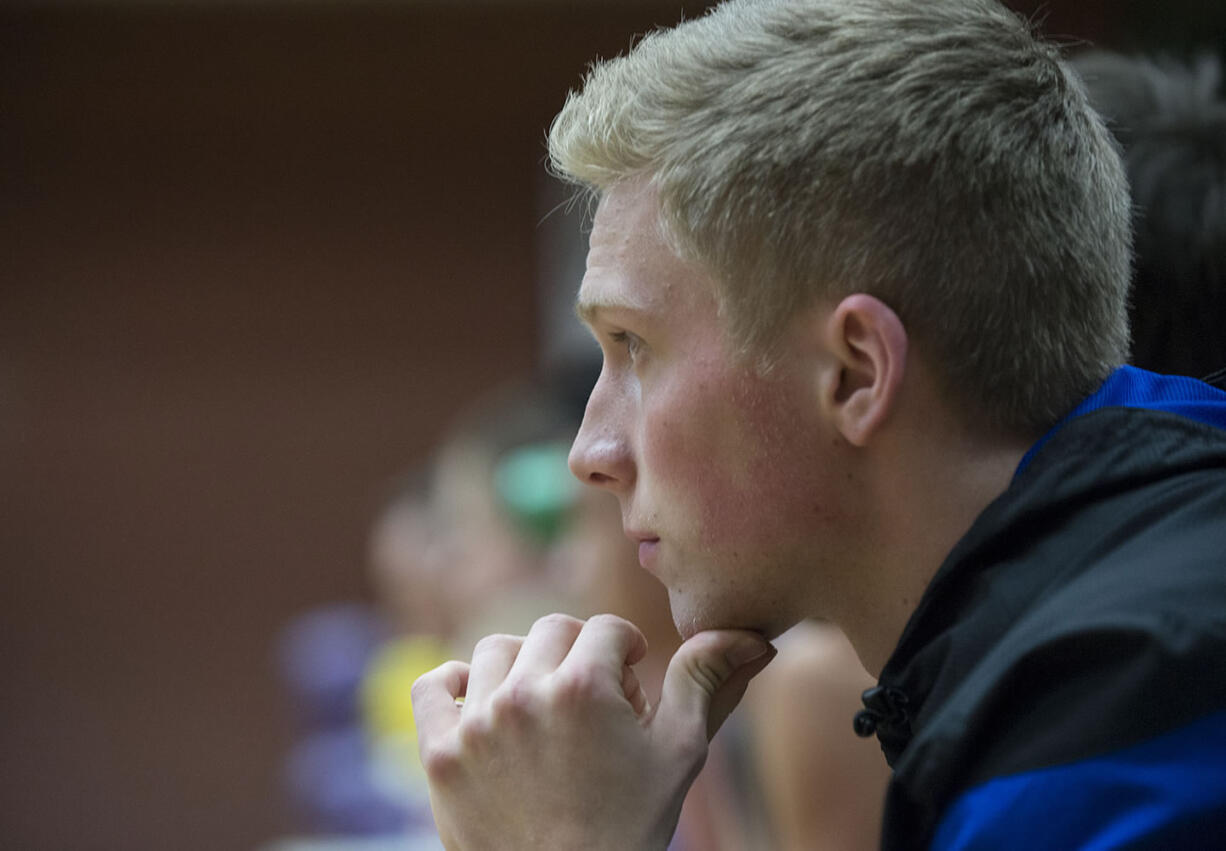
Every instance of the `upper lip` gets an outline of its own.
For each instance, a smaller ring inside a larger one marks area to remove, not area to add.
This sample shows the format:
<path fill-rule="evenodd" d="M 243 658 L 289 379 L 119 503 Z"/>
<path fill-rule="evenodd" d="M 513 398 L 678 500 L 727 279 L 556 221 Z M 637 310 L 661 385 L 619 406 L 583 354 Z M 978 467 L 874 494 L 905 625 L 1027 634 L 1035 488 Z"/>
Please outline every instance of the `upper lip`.
<path fill-rule="evenodd" d="M 643 532 L 627 529 L 626 532 L 627 537 L 638 543 L 658 541 L 659 537 L 653 533 L 647 532 Z"/>

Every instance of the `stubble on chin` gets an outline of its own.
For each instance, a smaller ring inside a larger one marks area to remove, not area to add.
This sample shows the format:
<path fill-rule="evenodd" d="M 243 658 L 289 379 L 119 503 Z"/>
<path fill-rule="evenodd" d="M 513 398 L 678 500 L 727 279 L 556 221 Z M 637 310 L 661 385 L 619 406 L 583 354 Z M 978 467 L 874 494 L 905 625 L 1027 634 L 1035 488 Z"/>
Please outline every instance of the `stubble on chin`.
<path fill-rule="evenodd" d="M 703 627 L 698 623 L 697 619 L 690 617 L 679 617 L 674 614 L 674 624 L 682 640 L 685 641 L 692 637 L 699 632 L 703 631 Z"/>
<path fill-rule="evenodd" d="M 703 631 L 706 627 L 693 609 L 692 604 L 669 588 L 669 602 L 675 628 L 683 641 L 687 640 L 699 632 Z"/>
<path fill-rule="evenodd" d="M 722 616 L 711 603 L 674 593 L 670 591 L 670 603 L 674 624 L 683 641 L 688 639 L 701 632 L 716 629 L 742 629 L 751 627 L 737 626 L 730 623 L 731 619 L 725 611 Z"/>

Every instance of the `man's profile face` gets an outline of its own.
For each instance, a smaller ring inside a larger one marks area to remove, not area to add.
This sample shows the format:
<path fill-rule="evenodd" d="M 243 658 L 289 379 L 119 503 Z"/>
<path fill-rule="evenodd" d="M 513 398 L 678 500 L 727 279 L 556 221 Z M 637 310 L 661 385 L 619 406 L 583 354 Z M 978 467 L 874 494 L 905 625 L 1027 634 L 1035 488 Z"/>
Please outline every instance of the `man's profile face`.
<path fill-rule="evenodd" d="M 736 357 L 722 325 L 713 284 L 694 266 L 678 259 L 659 235 L 655 189 L 629 181 L 610 190 L 600 204 L 593 225 L 587 269 L 579 294 L 579 310 L 603 349 L 604 364 L 570 457 L 572 470 L 584 482 L 606 488 L 619 496 L 625 532 L 639 542 L 640 561 L 668 587 L 675 622 L 684 637 L 706 628 L 744 627 L 773 636 L 814 612 L 814 601 L 826 593 L 830 573 L 824 565 L 837 561 L 830 530 L 848 526 L 831 483 L 837 481 L 832 448 L 838 437 L 818 416 L 811 336 L 804 327 L 790 328 L 782 342 L 782 363 L 766 377 Z"/>

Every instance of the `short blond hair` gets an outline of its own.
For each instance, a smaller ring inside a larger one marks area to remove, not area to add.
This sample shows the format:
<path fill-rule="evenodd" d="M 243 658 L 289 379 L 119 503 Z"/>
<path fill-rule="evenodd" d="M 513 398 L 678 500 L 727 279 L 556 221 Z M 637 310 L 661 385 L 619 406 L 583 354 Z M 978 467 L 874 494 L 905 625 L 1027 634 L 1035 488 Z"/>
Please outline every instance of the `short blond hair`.
<path fill-rule="evenodd" d="M 645 36 L 628 55 L 593 66 L 580 91 L 572 92 L 549 132 L 550 159 L 555 172 L 600 194 L 623 180 L 646 177 L 658 188 L 663 229 L 681 256 L 706 268 L 716 279 L 729 330 L 746 351 L 768 352 L 787 319 L 816 300 L 866 291 L 890 305 L 936 364 L 950 399 L 977 423 L 1032 435 L 1045 430 L 1093 390 L 1128 355 L 1127 294 L 1130 254 L 1128 189 L 1116 147 L 1054 47 L 1037 40 L 1026 23 L 991 0 L 730 0 L 703 17 Z"/>

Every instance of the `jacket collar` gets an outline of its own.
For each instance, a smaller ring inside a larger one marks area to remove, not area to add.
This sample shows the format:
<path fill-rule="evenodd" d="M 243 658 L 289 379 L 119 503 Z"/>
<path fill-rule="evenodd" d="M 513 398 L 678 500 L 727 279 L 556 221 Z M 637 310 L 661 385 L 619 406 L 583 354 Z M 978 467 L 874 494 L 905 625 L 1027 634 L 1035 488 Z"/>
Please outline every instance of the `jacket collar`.
<path fill-rule="evenodd" d="M 1194 438 L 1197 434 L 1210 438 L 1218 453 L 1226 453 L 1219 429 L 1226 429 L 1226 394 L 1193 379 L 1163 376 L 1126 366 L 1112 375 L 1102 388 L 1037 442 L 1023 459 L 1009 488 L 983 511 L 938 569 L 881 673 L 878 687 L 864 693 L 865 708 L 854 719 L 857 734 L 878 736 L 887 759 L 892 766 L 931 711 L 1008 627 L 1012 613 L 1024 609 L 1049 579 L 1043 571 L 1056 565 L 1027 565 L 1026 571 L 1008 570 L 1011 559 L 1024 559 L 1024 544 L 1033 529 L 1060 522 L 1091 489 L 1129 488 L 1143 475 L 1162 475 L 1180 464 L 1195 466 L 1204 463 L 1204 448 Z"/>

